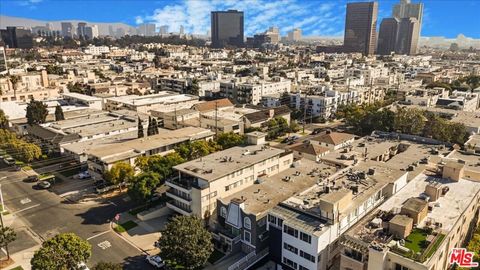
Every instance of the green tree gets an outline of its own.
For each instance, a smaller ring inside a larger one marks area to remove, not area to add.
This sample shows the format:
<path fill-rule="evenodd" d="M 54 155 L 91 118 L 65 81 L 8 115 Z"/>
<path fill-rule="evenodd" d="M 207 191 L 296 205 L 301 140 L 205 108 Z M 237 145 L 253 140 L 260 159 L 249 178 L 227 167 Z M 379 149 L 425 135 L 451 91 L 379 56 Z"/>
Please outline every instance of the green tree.
<path fill-rule="evenodd" d="M 139 175 L 135 177 L 133 184 L 129 188 L 128 193 L 131 198 L 135 201 L 139 203 L 147 203 L 152 197 L 155 193 L 155 189 L 160 183 L 160 174 L 153 172 L 147 172 Z"/>
<path fill-rule="evenodd" d="M 38 124 L 45 123 L 47 115 L 48 115 L 47 105 L 40 101 L 36 101 L 33 99 L 31 99 L 27 106 L 26 112 L 26 116 L 28 124 L 32 125 L 33 124 Z"/>
<path fill-rule="evenodd" d="M 191 83 L 187 86 L 186 91 L 187 94 L 194 95 L 198 96 L 200 88 L 198 84 L 198 80 L 196 78 L 194 79 L 193 79 Z"/>
<path fill-rule="evenodd" d="M 122 270 L 123 268 L 121 264 L 108 262 L 100 262 L 91 268 L 93 270 Z"/>
<path fill-rule="evenodd" d="M 113 184 L 120 184 L 125 182 L 129 182 L 133 180 L 135 172 L 134 173 L 134 168 L 129 164 L 125 162 L 118 162 L 113 165 L 111 169 L 106 172 L 105 173 L 105 179 L 109 182 Z"/>
<path fill-rule="evenodd" d="M 58 121 L 65 120 L 64 113 L 62 107 L 59 105 L 57 105 L 55 109 L 55 121 Z"/>
<path fill-rule="evenodd" d="M 221 149 L 225 149 L 245 144 L 246 140 L 246 136 L 238 134 L 231 132 L 227 133 L 223 133 L 218 136 L 216 140 L 216 141 L 221 148 Z"/>
<path fill-rule="evenodd" d="M 143 138 L 144 136 L 144 131 L 142 122 L 140 118 L 138 118 L 138 138 Z"/>
<path fill-rule="evenodd" d="M 72 84 L 70 81 L 67 85 L 67 87 L 68 91 L 72 93 L 76 93 L 85 94 L 85 90 L 81 87 L 79 83 Z"/>
<path fill-rule="evenodd" d="M 175 150 L 183 159 L 190 160 L 196 159 L 207 155 L 211 153 L 215 152 L 221 148 L 214 142 L 209 142 L 201 140 L 198 141 L 190 142 L 183 143 L 174 148 L 176 149 Z"/>
<path fill-rule="evenodd" d="M 62 68 L 56 65 L 47 65 L 46 68 L 47 73 L 50 74 L 62 75 L 65 74 Z"/>
<path fill-rule="evenodd" d="M 0 127 L 1 129 L 5 129 L 8 128 L 8 120 L 6 115 L 5 115 L 4 111 L 0 109 Z"/>
<path fill-rule="evenodd" d="M 17 86 L 18 82 L 22 81 L 21 80 L 21 77 L 18 75 L 10 75 L 9 78 L 10 82 L 12 85 L 14 92 L 14 96 L 16 97 Z"/>
<path fill-rule="evenodd" d="M 122 270 L 123 268 L 121 264 L 108 262 L 100 262 L 91 268 L 93 270 Z"/>
<path fill-rule="evenodd" d="M 204 228 L 204 224 L 199 218 L 192 216 L 177 216 L 170 221 L 166 226 L 165 230 L 162 231 L 162 235 L 159 241 L 160 256 L 167 262 L 167 265 L 180 265 L 188 269 L 199 269 L 204 265 L 213 251 L 213 246 L 211 234 Z"/>
<path fill-rule="evenodd" d="M 10 258 L 10 256 L 8 246 L 10 243 L 16 240 L 17 236 L 15 232 L 12 228 L 4 226 L 0 226 L 0 247 L 5 248 L 7 255 L 7 260 L 11 259 Z"/>
<path fill-rule="evenodd" d="M 158 123 L 156 119 L 154 118 L 152 118 L 152 128 L 151 126 L 152 132 L 151 130 L 152 134 L 153 135 L 159 134 L 158 125 Z"/>
<path fill-rule="evenodd" d="M 423 128 L 424 130 L 425 122 L 426 118 L 424 116 L 422 111 L 418 109 L 412 108 L 406 108 L 398 107 L 394 119 L 394 129 L 402 133 L 416 135 L 422 134 Z"/>
<path fill-rule="evenodd" d="M 91 256 L 91 245 L 85 240 L 73 233 L 65 233 L 63 234 L 59 234 L 52 238 L 42 243 L 41 248 L 35 252 L 33 257 L 30 262 L 33 270 L 66 270 L 77 269 L 80 263 L 86 263 Z"/>

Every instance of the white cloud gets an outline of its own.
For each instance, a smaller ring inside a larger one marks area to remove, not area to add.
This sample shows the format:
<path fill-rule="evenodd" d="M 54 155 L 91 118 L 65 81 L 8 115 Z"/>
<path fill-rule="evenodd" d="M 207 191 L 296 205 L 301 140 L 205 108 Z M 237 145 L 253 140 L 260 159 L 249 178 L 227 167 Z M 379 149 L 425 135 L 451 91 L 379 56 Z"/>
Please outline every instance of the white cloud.
<path fill-rule="evenodd" d="M 169 25 L 169 31 L 177 32 L 182 24 L 186 32 L 200 34 L 204 34 L 210 30 L 210 17 L 211 11 L 235 9 L 244 11 L 245 15 L 245 34 L 250 36 L 256 33 L 263 32 L 271 26 L 278 26 L 283 34 L 295 27 L 304 29 L 304 34 L 315 33 L 322 35 L 331 35 L 338 32 L 343 26 L 344 15 L 341 14 L 345 7 L 337 2 L 326 2 L 320 3 L 316 1 L 280 0 L 275 1 L 261 0 L 247 0 L 243 1 L 229 0 L 185 0 L 175 4 L 167 5 L 161 8 L 155 9 L 151 15 L 136 17 L 136 23 L 152 22 L 158 25 Z"/>
<path fill-rule="evenodd" d="M 35 5 L 43 1 L 44 0 L 23 0 L 21 1 L 17 1 L 17 3 L 21 6 L 32 8 L 35 8 Z"/>

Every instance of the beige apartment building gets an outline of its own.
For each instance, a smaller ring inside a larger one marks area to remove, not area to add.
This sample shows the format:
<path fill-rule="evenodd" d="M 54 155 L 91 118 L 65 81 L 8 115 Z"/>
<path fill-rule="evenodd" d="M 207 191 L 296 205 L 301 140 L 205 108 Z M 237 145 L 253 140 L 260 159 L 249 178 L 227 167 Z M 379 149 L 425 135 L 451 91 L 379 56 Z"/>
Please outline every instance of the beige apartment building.
<path fill-rule="evenodd" d="M 457 179 L 435 178 L 421 174 L 408 183 L 403 189 L 385 202 L 373 213 L 365 218 L 345 234 L 341 241 L 340 270 L 385 270 L 390 269 L 413 270 L 443 270 L 449 268 L 449 255 L 454 247 L 462 247 L 478 223 L 480 191 L 480 182 L 463 179 Z M 455 168 L 449 168 L 448 175 L 450 176 Z"/>
<path fill-rule="evenodd" d="M 209 216 L 216 210 L 217 199 L 223 198 L 231 195 L 251 186 L 261 178 L 274 175 L 290 167 L 293 161 L 293 154 L 284 150 L 274 148 L 264 145 L 253 145 L 242 147 L 234 147 L 191 161 L 175 166 L 174 169 L 178 172 L 177 176 L 167 181 L 166 185 L 170 187 L 166 195 L 174 200 L 167 203 L 168 207 L 178 213 L 185 215 L 194 215 L 204 218 Z"/>

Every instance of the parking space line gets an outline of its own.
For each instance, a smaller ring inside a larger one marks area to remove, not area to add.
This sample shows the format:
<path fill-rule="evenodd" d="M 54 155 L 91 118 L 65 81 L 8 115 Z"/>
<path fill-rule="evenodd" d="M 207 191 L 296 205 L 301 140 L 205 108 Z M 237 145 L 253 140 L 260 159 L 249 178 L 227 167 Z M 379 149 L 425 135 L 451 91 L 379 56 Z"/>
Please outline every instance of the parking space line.
<path fill-rule="evenodd" d="M 90 237 L 86 239 L 88 241 L 95 238 L 110 232 L 110 230 L 106 230 L 106 231 L 99 233 Z"/>
<path fill-rule="evenodd" d="M 33 205 L 17 211 L 12 213 L 13 214 L 17 214 L 21 212 L 29 210 L 36 207 L 40 206 L 40 204 L 35 204 L 37 205 Z"/>

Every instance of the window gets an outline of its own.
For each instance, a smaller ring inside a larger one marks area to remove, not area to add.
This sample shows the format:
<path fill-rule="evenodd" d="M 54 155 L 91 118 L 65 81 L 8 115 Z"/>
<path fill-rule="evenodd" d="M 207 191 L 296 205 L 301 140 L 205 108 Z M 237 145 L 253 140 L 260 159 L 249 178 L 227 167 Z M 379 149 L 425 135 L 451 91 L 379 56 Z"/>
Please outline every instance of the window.
<path fill-rule="evenodd" d="M 311 242 L 311 236 L 305 233 L 301 232 L 300 233 L 300 238 L 301 240 L 310 244 Z"/>
<path fill-rule="evenodd" d="M 395 270 L 411 270 L 410 268 L 403 266 L 397 263 L 395 263 Z"/>
<path fill-rule="evenodd" d="M 290 227 L 287 225 L 285 225 L 284 228 L 284 232 L 290 235 L 295 237 L 296 239 L 298 236 L 298 230 L 295 229 Z"/>
<path fill-rule="evenodd" d="M 220 210 L 220 216 L 226 218 L 227 214 L 227 212 L 226 208 L 222 206 Z"/>
<path fill-rule="evenodd" d="M 283 258 L 283 263 L 286 265 L 291 267 L 295 269 L 297 268 L 297 263 L 294 262 L 284 257 Z"/>
<path fill-rule="evenodd" d="M 268 216 L 268 221 L 271 223 L 276 224 L 276 222 L 277 218 L 275 216 L 269 215 Z"/>
<path fill-rule="evenodd" d="M 249 230 L 251 230 L 251 222 L 250 218 L 246 217 L 244 219 L 244 227 Z"/>
<path fill-rule="evenodd" d="M 299 265 L 299 270 L 310 270 L 308 268 L 301 265 Z"/>
<path fill-rule="evenodd" d="M 289 243 L 284 243 L 284 249 L 289 251 L 297 255 L 298 254 L 298 250 L 297 248 L 293 246 L 288 244 Z"/>
<path fill-rule="evenodd" d="M 244 231 L 244 241 L 249 242 L 247 243 L 251 243 L 251 236 L 250 232 L 246 231 Z"/>
<path fill-rule="evenodd" d="M 308 253 L 301 250 L 300 251 L 300 256 L 306 259 L 307 260 L 312 261 L 310 262 L 315 262 L 315 257 L 312 255 Z"/>

